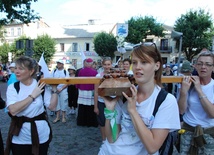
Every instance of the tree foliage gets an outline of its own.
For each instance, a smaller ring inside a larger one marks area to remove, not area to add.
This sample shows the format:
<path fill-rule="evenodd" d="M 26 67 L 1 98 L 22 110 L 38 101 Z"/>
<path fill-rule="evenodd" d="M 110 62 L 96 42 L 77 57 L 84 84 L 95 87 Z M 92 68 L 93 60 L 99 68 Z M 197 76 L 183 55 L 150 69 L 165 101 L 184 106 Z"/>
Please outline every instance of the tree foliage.
<path fill-rule="evenodd" d="M 212 38 L 214 35 L 213 26 L 211 16 L 209 13 L 205 13 L 205 11 L 201 9 L 197 10 L 194 10 L 196 11 L 191 10 L 177 19 L 174 26 L 174 30 L 183 33 L 182 50 L 185 53 L 187 60 L 191 61 L 194 56 L 196 55 L 204 48 L 210 49 L 212 45 Z"/>
<path fill-rule="evenodd" d="M 39 18 L 38 14 L 35 13 L 34 10 L 31 10 L 31 4 L 32 2 L 36 2 L 38 0 L 1 0 L 0 3 L 0 12 L 6 14 L 6 16 L 7 17 L 0 19 L 0 25 L 4 25 L 8 23 L 14 21 L 12 20 L 16 19 L 24 23 L 29 23 L 34 20 Z"/>
<path fill-rule="evenodd" d="M 104 57 L 109 57 L 113 58 L 114 57 L 114 53 L 117 49 L 117 41 L 115 37 L 114 38 L 113 34 L 109 34 L 105 32 L 101 32 L 97 34 L 96 34 L 93 40 L 94 45 L 94 49 L 99 56 Z"/>
<path fill-rule="evenodd" d="M 131 17 L 131 19 L 127 21 L 128 25 L 128 36 L 126 37 L 126 41 L 131 43 L 136 44 L 140 42 L 143 42 L 143 39 L 146 39 L 148 35 L 154 35 L 160 37 L 162 37 L 166 34 L 162 33 L 164 32 L 164 28 L 163 28 L 162 24 L 156 22 L 156 20 L 152 17 L 147 16 L 143 17 L 139 16 L 141 17 Z"/>
<path fill-rule="evenodd" d="M 6 41 L 5 40 L 4 34 L 6 33 L 6 31 L 2 25 L 0 25 L 0 41 L 2 42 Z"/>
<path fill-rule="evenodd" d="M 8 52 L 12 51 L 11 50 L 11 46 L 7 43 L 3 43 L 0 47 L 0 50 L 1 62 L 4 64 L 8 62 Z"/>
<path fill-rule="evenodd" d="M 38 62 L 40 58 L 43 52 L 44 52 L 44 57 L 47 64 L 50 62 L 53 56 L 56 51 L 55 47 L 56 43 L 54 39 L 52 39 L 49 35 L 45 34 L 45 35 L 38 36 L 34 41 L 33 51 L 34 51 L 33 57 L 34 57 Z"/>

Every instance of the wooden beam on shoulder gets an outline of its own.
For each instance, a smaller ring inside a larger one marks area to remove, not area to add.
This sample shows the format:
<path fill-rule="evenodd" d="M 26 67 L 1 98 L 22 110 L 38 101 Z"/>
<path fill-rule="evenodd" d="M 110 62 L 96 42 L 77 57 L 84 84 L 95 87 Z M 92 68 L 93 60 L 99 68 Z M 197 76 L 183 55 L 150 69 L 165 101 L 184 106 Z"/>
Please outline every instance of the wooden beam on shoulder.
<path fill-rule="evenodd" d="M 94 77 L 68 77 L 66 78 L 43 78 L 39 81 L 42 82 L 44 81 L 47 84 L 99 84 L 101 79 L 102 78 Z M 162 80 L 161 78 L 162 83 L 181 83 L 183 78 L 182 76 L 162 76 Z"/>

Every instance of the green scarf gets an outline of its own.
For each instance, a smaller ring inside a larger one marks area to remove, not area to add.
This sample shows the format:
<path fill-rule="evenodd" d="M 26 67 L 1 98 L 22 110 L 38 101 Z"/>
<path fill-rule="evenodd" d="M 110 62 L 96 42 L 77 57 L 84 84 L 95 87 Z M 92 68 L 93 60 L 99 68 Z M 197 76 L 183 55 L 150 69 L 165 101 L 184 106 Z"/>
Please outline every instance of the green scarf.
<path fill-rule="evenodd" d="M 111 130 L 112 128 L 112 133 L 113 141 L 117 140 L 116 139 L 117 129 L 116 119 L 117 111 L 116 110 L 112 111 L 106 108 L 104 110 L 105 118 L 109 120 L 110 120 Z"/>

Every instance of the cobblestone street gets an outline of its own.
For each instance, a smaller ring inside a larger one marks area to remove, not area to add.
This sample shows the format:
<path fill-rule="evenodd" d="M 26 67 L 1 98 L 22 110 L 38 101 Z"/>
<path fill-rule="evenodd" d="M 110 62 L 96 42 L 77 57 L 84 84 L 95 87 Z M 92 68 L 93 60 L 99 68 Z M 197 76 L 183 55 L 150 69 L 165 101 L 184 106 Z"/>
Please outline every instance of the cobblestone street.
<path fill-rule="evenodd" d="M 76 125 L 76 122 L 75 115 L 67 115 L 67 122 L 65 123 L 59 122 L 55 124 L 52 123 L 52 120 L 56 117 L 52 116 L 54 117 L 49 116 L 50 123 L 52 127 L 53 133 L 53 137 L 49 150 L 49 155 L 97 155 L 98 152 L 102 142 L 100 133 L 99 128 L 89 127 L 81 127 Z M 5 144 L 9 127 L 10 121 L 10 117 L 3 111 L 5 110 L 0 110 L 0 126 L 4 143 Z M 0 89 L 3 99 L 5 99 L 5 94 L 7 85 L 5 84 L 7 83 L 0 83 Z"/>

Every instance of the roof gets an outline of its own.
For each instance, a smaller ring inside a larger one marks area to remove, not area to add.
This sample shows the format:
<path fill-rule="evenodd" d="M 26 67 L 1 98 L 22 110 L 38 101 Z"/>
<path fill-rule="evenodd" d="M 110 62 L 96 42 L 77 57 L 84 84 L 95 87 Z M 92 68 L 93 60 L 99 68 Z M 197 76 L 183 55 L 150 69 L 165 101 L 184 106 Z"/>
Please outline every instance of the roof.
<path fill-rule="evenodd" d="M 86 37 L 93 38 L 95 34 L 95 33 L 99 32 L 104 31 L 108 33 L 113 28 L 114 24 L 99 24 L 97 25 L 80 25 L 62 26 L 58 26 L 47 28 L 40 29 L 40 34 L 44 34 L 44 33 L 49 35 L 53 38 L 88 38 Z"/>

